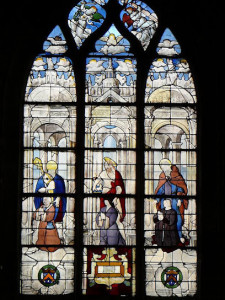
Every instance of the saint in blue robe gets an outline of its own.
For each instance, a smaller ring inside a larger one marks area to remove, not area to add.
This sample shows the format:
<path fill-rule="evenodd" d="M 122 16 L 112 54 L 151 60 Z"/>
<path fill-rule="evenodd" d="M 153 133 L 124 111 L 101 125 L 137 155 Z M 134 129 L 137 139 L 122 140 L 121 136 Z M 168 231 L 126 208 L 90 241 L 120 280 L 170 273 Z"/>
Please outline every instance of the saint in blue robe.
<path fill-rule="evenodd" d="M 56 222 L 61 222 L 64 216 L 66 209 L 66 197 L 64 196 L 60 196 L 59 208 L 55 207 L 56 210 L 54 220 Z M 55 188 L 53 192 L 53 193 L 60 194 L 65 194 L 65 186 L 64 179 L 59 175 L 57 173 L 53 179 L 55 183 Z M 46 186 L 45 185 L 43 178 L 43 176 L 42 175 L 38 180 L 35 191 L 35 193 L 38 193 L 39 189 Z M 34 199 L 35 208 L 38 209 L 43 203 L 43 197 L 39 196 L 35 196 Z M 54 200 L 58 197 L 56 196 L 55 195 Z"/>

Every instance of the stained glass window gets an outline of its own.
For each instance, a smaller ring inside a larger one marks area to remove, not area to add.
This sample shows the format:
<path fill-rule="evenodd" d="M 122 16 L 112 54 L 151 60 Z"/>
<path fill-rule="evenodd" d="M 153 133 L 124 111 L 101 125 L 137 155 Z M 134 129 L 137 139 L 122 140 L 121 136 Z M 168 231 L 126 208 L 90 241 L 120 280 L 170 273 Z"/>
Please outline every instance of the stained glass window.
<path fill-rule="evenodd" d="M 171 30 L 161 25 L 156 12 L 146 2 L 137 0 L 88 0 L 76 2 L 68 14 L 67 27 L 56 25 L 44 41 L 42 51 L 36 54 L 27 81 L 23 110 L 23 189 L 22 196 L 20 293 L 24 295 L 64 295 L 69 294 L 81 296 L 136 296 L 140 290 L 143 295 L 156 297 L 193 296 L 197 291 L 197 108 L 196 90 L 188 61 L 182 55 L 182 48 Z M 155 46 L 153 55 L 150 49 Z"/>
<path fill-rule="evenodd" d="M 181 53 L 181 48 L 170 30 L 166 29 L 158 45 L 157 53 L 164 56 L 154 59 L 149 69 L 145 95 L 145 214 L 145 244 L 146 280 L 146 294 L 150 296 L 177 296 L 194 295 L 196 291 L 197 236 L 196 205 L 196 129 L 196 97 L 194 84 L 188 63 L 185 59 L 175 57 Z"/>
<path fill-rule="evenodd" d="M 75 166 L 76 128 L 76 86 L 73 67 L 70 59 L 64 55 L 67 49 L 66 41 L 58 25 L 49 35 L 43 46 L 44 52 L 36 57 L 29 75 L 26 90 L 24 108 L 24 164 L 22 209 L 21 232 L 22 255 L 21 266 L 21 294 L 68 294 L 74 291 L 73 283 L 74 277 L 74 221 L 75 200 L 74 196 L 68 196 L 75 193 Z"/>

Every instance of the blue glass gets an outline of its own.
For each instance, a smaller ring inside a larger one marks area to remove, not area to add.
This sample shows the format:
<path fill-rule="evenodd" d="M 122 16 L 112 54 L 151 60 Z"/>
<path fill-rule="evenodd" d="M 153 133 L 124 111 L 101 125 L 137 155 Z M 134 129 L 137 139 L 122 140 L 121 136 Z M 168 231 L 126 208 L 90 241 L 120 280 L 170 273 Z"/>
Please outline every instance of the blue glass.
<path fill-rule="evenodd" d="M 176 39 L 170 30 L 170 29 L 167 28 L 164 32 L 163 34 L 156 50 L 158 54 L 162 55 L 169 56 L 179 55 L 181 52 L 181 48 Z"/>

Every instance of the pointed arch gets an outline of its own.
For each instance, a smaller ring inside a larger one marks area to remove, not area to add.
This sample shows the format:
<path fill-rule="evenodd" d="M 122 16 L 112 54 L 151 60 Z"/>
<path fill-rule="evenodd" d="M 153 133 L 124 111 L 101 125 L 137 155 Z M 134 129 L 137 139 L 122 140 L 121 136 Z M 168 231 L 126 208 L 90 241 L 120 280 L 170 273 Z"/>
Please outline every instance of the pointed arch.
<path fill-rule="evenodd" d="M 191 277 L 196 273 L 196 196 L 197 141 L 196 118 L 196 92 L 188 61 L 181 57 L 181 47 L 172 32 L 167 27 L 158 43 L 154 39 L 159 25 L 157 14 L 143 1 L 84 0 L 77 3 L 68 15 L 68 31 L 58 25 L 51 31 L 43 45 L 43 51 L 34 60 L 26 87 L 24 111 L 24 151 L 22 229 L 21 294 L 85 295 L 134 296 L 141 290 L 147 296 L 193 296 L 196 292 L 196 280 Z M 167 235 L 161 216 L 173 219 L 172 237 Z M 149 58 L 151 44 L 156 45 L 155 57 Z M 76 284 L 73 277 L 74 272 L 78 280 Z M 77 269 L 73 268 L 76 256 Z M 144 267 L 146 276 L 140 273 Z M 146 282 L 145 291 L 141 281 Z M 146 80 L 145 92 L 142 87 Z M 75 41 L 73 47 L 70 38 Z M 70 41 L 70 50 L 66 40 Z M 66 39 L 61 29 L 66 32 Z"/>
<path fill-rule="evenodd" d="M 171 31 L 167 27 L 163 34 L 156 50 L 159 57 L 155 58 L 150 67 L 146 83 L 145 106 L 145 144 L 147 149 L 145 153 L 145 171 L 146 175 L 145 188 L 145 217 L 151 219 L 145 222 L 145 237 L 146 247 L 145 258 L 147 275 L 154 273 L 151 280 L 146 283 L 146 294 L 150 296 L 164 296 L 166 292 L 168 296 L 175 296 L 182 297 L 184 289 L 183 280 L 189 283 L 190 288 L 186 295 L 194 295 L 196 291 L 195 281 L 190 280 L 189 272 L 197 272 L 196 260 L 197 256 L 196 248 L 188 248 L 196 245 L 196 234 L 197 230 L 196 223 L 196 170 L 197 166 L 196 155 L 196 138 L 197 134 L 196 121 L 196 98 L 193 80 L 188 63 L 184 58 L 175 58 L 181 54 L 181 48 Z M 174 215 L 174 229 L 167 229 L 173 231 L 173 237 L 167 235 L 163 223 L 163 219 L 167 214 L 169 219 L 168 211 Z M 190 257 L 191 271 L 187 268 L 180 269 L 185 260 L 183 251 L 187 246 Z M 171 273 L 176 274 L 181 290 L 176 290 L 177 284 L 173 279 L 168 283 L 166 279 Z M 167 263 L 171 257 L 170 266 L 163 263 L 160 258 L 162 254 Z M 160 276 L 160 285 L 156 282 Z M 151 288 L 154 281 L 156 288 Z M 152 262 L 152 256 L 157 258 Z M 172 255 L 177 257 L 175 262 Z M 162 219 L 159 214 L 163 214 Z M 195 232 L 193 236 L 190 232 Z"/>

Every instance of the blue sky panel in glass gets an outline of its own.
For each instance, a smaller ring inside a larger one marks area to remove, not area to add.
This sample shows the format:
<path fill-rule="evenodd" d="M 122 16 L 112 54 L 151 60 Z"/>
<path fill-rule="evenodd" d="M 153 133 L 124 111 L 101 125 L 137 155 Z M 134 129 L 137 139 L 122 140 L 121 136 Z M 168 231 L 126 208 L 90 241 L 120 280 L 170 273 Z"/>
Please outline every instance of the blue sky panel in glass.
<path fill-rule="evenodd" d="M 65 38 L 59 26 L 56 26 L 49 35 L 43 45 L 43 49 L 46 53 L 51 54 L 62 54 L 66 52 L 68 48 Z"/>
<path fill-rule="evenodd" d="M 170 29 L 167 28 L 164 32 L 158 45 L 157 50 L 156 50 L 159 55 L 168 56 L 173 56 L 178 55 L 181 53 L 181 49 L 176 39 L 170 30 Z"/>
<path fill-rule="evenodd" d="M 113 24 L 109 29 L 104 35 L 104 36 L 99 39 L 95 44 L 96 50 L 99 54 L 112 55 L 131 55 L 133 54 L 129 53 L 130 45 L 129 41 L 122 36 Z"/>

